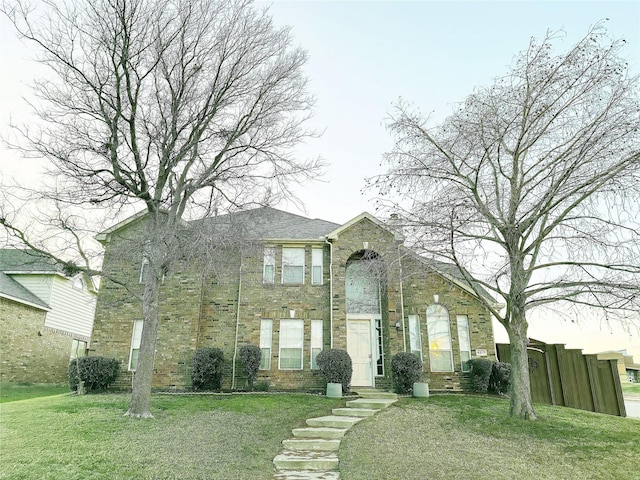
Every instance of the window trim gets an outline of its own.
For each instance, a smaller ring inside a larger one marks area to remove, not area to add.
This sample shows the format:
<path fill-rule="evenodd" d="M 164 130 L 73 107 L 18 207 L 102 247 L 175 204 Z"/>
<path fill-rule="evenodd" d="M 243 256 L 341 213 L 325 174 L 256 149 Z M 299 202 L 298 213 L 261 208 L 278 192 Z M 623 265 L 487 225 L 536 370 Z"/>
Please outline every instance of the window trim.
<path fill-rule="evenodd" d="M 145 284 L 148 273 L 149 265 L 149 260 L 146 256 L 142 257 L 142 258 L 139 276 L 139 283 L 141 284 Z"/>
<path fill-rule="evenodd" d="M 321 247 L 312 247 L 311 252 L 311 285 L 323 285 L 324 265 L 324 249 Z M 316 281 L 315 274 L 316 268 L 319 268 L 320 272 L 319 277 L 319 281 Z"/>
<path fill-rule="evenodd" d="M 281 283 L 284 285 L 305 285 L 305 264 L 306 248 L 297 246 L 282 246 L 282 264 Z M 290 267 L 302 268 L 301 281 L 291 282 L 285 282 L 286 269 Z M 300 250 L 302 254 L 301 258 L 302 264 L 295 264 L 291 263 L 285 264 L 287 251 L 294 251 L 298 251 L 298 255 L 300 255 Z"/>
<path fill-rule="evenodd" d="M 409 345 L 411 353 L 417 352 L 421 361 L 424 362 L 422 344 L 422 339 L 419 315 L 408 315 L 407 322 L 409 329 Z M 414 350 L 414 346 L 417 346 L 418 348 Z M 417 338 L 413 337 L 417 334 Z"/>
<path fill-rule="evenodd" d="M 304 366 L 304 320 L 300 319 L 280 319 L 278 354 L 278 370 L 290 370 L 294 371 L 303 370 Z M 300 367 L 282 367 L 282 352 L 283 348 L 292 349 L 300 349 Z M 291 346 L 288 344 L 283 345 L 283 332 L 287 324 L 296 325 L 296 330 L 299 330 L 300 334 L 300 339 L 294 339 L 299 346 Z"/>
<path fill-rule="evenodd" d="M 271 370 L 272 361 L 271 359 L 272 355 L 273 335 L 273 320 L 264 318 L 265 319 L 261 319 L 260 328 L 260 340 L 261 360 L 259 368 L 261 370 Z M 268 357 L 266 357 L 267 361 L 267 365 L 264 367 L 263 362 L 264 358 L 265 360 L 264 353 L 265 348 L 269 350 Z M 266 334 L 268 330 L 268 339 Z"/>
<path fill-rule="evenodd" d="M 275 284 L 276 262 L 276 246 L 265 246 L 263 253 L 263 284 L 267 285 L 271 285 Z M 267 276 L 267 268 L 269 266 L 273 268 L 269 279 Z"/>
<path fill-rule="evenodd" d="M 128 364 L 128 371 L 135 372 L 137 369 L 138 362 L 139 360 L 139 356 L 136 356 L 136 367 L 132 369 L 133 355 L 134 350 L 139 353 L 141 342 L 143 324 L 143 320 L 137 319 L 133 321 L 133 325 L 131 338 L 129 359 Z"/>
<path fill-rule="evenodd" d="M 319 319 L 311 319 L 310 346 L 310 370 L 318 370 L 319 368 L 316 362 L 316 358 L 319 352 L 322 351 L 324 338 L 323 337 L 323 320 Z M 314 354 L 314 350 L 316 350 L 315 356 Z"/>
<path fill-rule="evenodd" d="M 470 327 L 469 322 L 468 315 L 456 315 L 457 328 L 458 334 L 458 339 L 460 354 L 460 360 L 461 372 L 468 372 L 472 369 L 468 365 L 468 361 L 464 361 L 462 357 L 463 353 L 468 353 L 468 360 L 471 360 L 472 356 L 471 338 L 470 331 Z M 463 334 L 466 335 L 466 339 L 468 343 L 468 349 L 463 349 L 463 341 L 462 343 Z M 465 363 L 467 363 L 467 367 L 465 369 Z"/>

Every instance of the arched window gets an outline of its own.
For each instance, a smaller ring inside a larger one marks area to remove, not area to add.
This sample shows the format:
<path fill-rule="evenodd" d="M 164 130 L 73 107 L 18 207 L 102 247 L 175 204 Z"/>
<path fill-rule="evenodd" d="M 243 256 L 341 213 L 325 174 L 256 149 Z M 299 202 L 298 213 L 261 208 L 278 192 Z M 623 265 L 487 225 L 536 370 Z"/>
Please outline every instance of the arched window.
<path fill-rule="evenodd" d="M 453 372 L 452 344 L 451 340 L 449 314 L 446 308 L 439 304 L 435 304 L 428 307 L 426 311 L 427 327 L 429 346 L 430 367 L 432 372 Z"/>
<path fill-rule="evenodd" d="M 347 314 L 378 314 L 381 312 L 380 299 L 380 280 L 381 264 L 377 256 L 373 258 L 363 258 L 352 260 L 348 263 L 346 271 L 346 306 Z"/>

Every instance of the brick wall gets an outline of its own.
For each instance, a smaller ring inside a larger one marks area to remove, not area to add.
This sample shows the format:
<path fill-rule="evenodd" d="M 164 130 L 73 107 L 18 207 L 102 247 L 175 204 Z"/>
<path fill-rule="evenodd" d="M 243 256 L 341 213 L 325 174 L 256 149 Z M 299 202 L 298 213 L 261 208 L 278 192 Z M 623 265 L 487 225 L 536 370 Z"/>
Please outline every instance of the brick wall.
<path fill-rule="evenodd" d="M 45 312 L 4 298 L 0 298 L 0 380 L 11 382 L 56 383 L 66 383 L 72 340 L 70 335 L 44 327 Z"/>

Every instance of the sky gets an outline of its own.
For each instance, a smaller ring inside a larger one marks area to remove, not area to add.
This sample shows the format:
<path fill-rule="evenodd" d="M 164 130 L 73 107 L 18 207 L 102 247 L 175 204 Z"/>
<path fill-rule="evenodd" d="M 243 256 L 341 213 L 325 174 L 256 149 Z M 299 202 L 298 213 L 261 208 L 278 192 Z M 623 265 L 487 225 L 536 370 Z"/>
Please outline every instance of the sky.
<path fill-rule="evenodd" d="M 475 87 L 490 84 L 492 79 L 506 73 L 515 55 L 526 48 L 532 36 L 540 39 L 548 31 L 563 31 L 553 46 L 560 50 L 567 49 L 585 35 L 591 26 L 603 20 L 610 35 L 627 41 L 626 56 L 632 72 L 640 73 L 640 2 L 636 1 L 407 1 L 277 1 L 257 2 L 257 6 L 269 6 L 275 25 L 290 26 L 296 44 L 307 50 L 309 58 L 306 68 L 310 90 L 318 100 L 311 126 L 324 134 L 300 147 L 297 153 L 302 157 L 322 157 L 328 164 L 325 175 L 317 181 L 297 188 L 296 192 L 304 207 L 302 211 L 293 203 L 278 205 L 281 209 L 342 224 L 367 210 L 375 215 L 375 205 L 370 201 L 374 194 L 362 194 L 365 178 L 385 172 L 381 156 L 392 147 L 392 140 L 385 127 L 385 122 L 394 104 L 401 99 L 412 103 L 436 122 L 445 118 Z M 6 134 L 9 121 L 25 118 L 27 108 L 22 96 L 28 96 L 27 85 L 42 69 L 33 62 L 34 52 L 17 40 L 7 20 L 0 20 L 0 133 Z M 564 343 L 573 348 L 584 348 L 586 352 L 625 348 L 640 355 L 640 332 L 625 333 L 620 327 L 581 319 L 576 323 L 554 320 L 551 314 L 532 322 L 530 336 L 552 343 Z M 37 177 L 40 166 L 36 161 L 27 161 L 0 146 L 0 175 L 28 183 Z M 505 341 L 507 335 L 496 325 L 496 340 Z"/>

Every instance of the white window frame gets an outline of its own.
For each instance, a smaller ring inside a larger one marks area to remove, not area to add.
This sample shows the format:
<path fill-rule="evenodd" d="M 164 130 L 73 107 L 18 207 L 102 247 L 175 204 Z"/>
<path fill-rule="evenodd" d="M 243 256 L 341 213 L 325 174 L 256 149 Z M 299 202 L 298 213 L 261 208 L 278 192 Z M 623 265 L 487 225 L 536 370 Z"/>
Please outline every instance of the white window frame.
<path fill-rule="evenodd" d="M 303 370 L 304 333 L 304 320 L 300 319 L 280 319 L 278 367 L 281 370 Z M 282 364 L 283 354 L 282 353 L 284 349 L 293 350 L 299 350 L 299 366 L 283 366 Z"/>
<path fill-rule="evenodd" d="M 443 305 L 435 304 L 428 307 L 426 311 L 426 316 L 427 330 L 429 341 L 429 346 L 430 368 L 432 372 L 454 372 L 453 354 L 449 313 Z M 436 358 L 436 354 L 446 355 L 448 352 L 448 369 L 444 369 L 434 368 L 434 358 Z M 445 332 L 444 328 L 441 333 L 437 331 L 437 327 L 442 327 L 446 326 L 446 337 L 441 336 Z"/>
<path fill-rule="evenodd" d="M 143 322 L 143 320 L 134 320 L 132 332 L 130 352 L 128 366 L 128 371 L 136 371 L 139 358 L 139 353 L 141 341 Z M 135 361 L 135 368 L 133 365 L 134 356 L 134 352 L 136 352 Z"/>
<path fill-rule="evenodd" d="M 263 263 L 263 284 L 271 285 L 275 283 L 276 257 L 276 248 L 273 246 L 267 246 L 264 248 Z M 268 272 L 268 267 L 271 267 L 271 272 Z"/>
<path fill-rule="evenodd" d="M 305 247 L 282 247 L 282 274 L 281 278 L 282 284 L 299 285 L 305 283 Z M 284 281 L 291 268 L 301 269 L 301 278 L 295 280 L 301 280 L 299 281 Z"/>
<path fill-rule="evenodd" d="M 81 357 L 86 356 L 86 349 L 87 351 L 88 342 L 83 340 L 75 339 L 75 337 L 72 341 L 72 346 L 71 350 L 70 359 L 71 360 Z M 79 351 L 80 347 L 82 347 L 79 353 Z"/>
<path fill-rule="evenodd" d="M 311 281 L 312 285 L 323 285 L 323 259 L 324 253 L 323 248 L 319 247 L 313 247 L 312 250 L 312 260 L 311 277 Z"/>
<path fill-rule="evenodd" d="M 410 342 L 410 349 L 411 353 L 417 354 L 422 362 L 423 360 L 422 341 L 420 325 L 420 320 L 418 315 L 408 315 L 409 336 Z"/>
<path fill-rule="evenodd" d="M 271 370 L 272 339 L 273 325 L 273 319 L 261 319 L 260 334 L 260 340 L 261 360 L 259 370 Z"/>
<path fill-rule="evenodd" d="M 143 257 L 141 263 L 140 271 L 139 276 L 139 283 L 141 284 L 145 284 L 148 273 L 149 267 L 149 260 L 147 257 Z"/>
<path fill-rule="evenodd" d="M 466 315 L 457 315 L 456 317 L 460 354 L 461 372 L 469 372 L 470 368 L 468 362 L 472 357 L 472 353 L 470 332 L 468 316 Z M 465 360 L 465 353 L 467 358 Z"/>
<path fill-rule="evenodd" d="M 319 368 L 316 362 L 316 358 L 318 354 L 323 348 L 323 320 L 311 320 L 311 327 L 310 350 L 310 367 L 313 371 Z"/>

